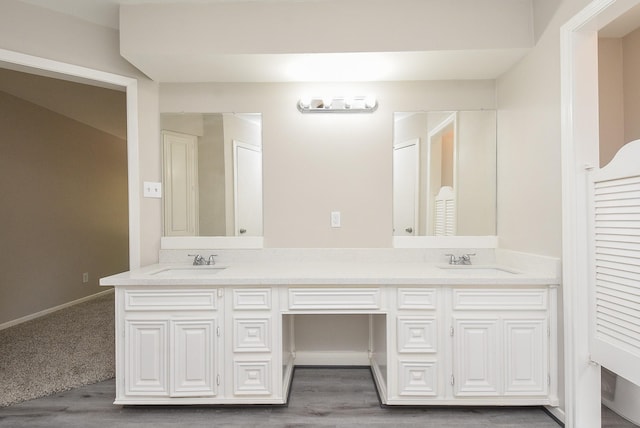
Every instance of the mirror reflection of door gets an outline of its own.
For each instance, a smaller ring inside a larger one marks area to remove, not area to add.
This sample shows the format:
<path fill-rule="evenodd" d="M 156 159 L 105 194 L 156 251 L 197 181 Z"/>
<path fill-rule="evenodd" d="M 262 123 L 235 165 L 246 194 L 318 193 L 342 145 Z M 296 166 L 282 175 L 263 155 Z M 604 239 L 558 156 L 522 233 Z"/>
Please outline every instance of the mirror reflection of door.
<path fill-rule="evenodd" d="M 450 189 L 452 194 L 449 198 L 455 204 L 457 190 L 456 181 L 456 113 L 448 115 L 429 132 L 429 140 L 428 144 L 429 156 L 428 168 L 429 172 L 427 188 L 427 214 L 428 235 L 443 234 L 442 229 L 449 232 L 445 234 L 455 234 L 455 228 L 456 217 L 455 213 L 445 216 L 446 220 L 449 224 L 438 224 L 436 199 L 444 187 Z M 438 228 L 440 232 L 436 233 Z"/>
<path fill-rule="evenodd" d="M 163 172 L 164 194 L 164 236 L 198 236 L 198 179 L 197 156 L 198 141 L 196 136 L 174 132 L 162 131 L 164 163 Z"/>
<path fill-rule="evenodd" d="M 419 165 L 419 139 L 413 139 L 394 145 L 393 162 L 393 214 L 394 236 L 412 236 L 417 235 L 418 219 Z"/>
<path fill-rule="evenodd" d="M 243 143 L 238 141 L 233 141 L 234 167 L 235 236 L 262 236 L 262 162 L 261 147 Z"/>

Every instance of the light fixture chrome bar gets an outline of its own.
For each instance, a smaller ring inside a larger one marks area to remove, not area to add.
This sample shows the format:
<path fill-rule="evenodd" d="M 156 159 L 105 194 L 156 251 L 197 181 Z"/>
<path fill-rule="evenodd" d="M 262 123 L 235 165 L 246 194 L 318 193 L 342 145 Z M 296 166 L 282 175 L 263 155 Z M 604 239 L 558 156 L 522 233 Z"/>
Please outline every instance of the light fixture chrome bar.
<path fill-rule="evenodd" d="M 302 113 L 372 113 L 377 109 L 378 105 L 377 100 L 371 96 L 367 96 L 341 97 L 320 97 L 302 98 L 298 101 L 297 106 L 298 110 Z"/>

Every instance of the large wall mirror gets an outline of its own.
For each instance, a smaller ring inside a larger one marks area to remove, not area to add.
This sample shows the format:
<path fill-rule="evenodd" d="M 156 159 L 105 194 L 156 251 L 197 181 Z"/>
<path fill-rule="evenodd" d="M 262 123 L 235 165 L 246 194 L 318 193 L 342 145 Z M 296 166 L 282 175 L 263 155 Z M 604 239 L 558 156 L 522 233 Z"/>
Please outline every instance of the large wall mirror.
<path fill-rule="evenodd" d="M 263 236 L 262 167 L 262 119 L 259 113 L 162 113 L 161 118 L 163 165 L 163 185 L 164 189 L 163 208 L 163 236 L 216 236 L 259 237 Z"/>
<path fill-rule="evenodd" d="M 454 111 L 398 112 L 394 114 L 393 167 L 393 234 L 397 237 L 420 236 L 490 236 L 496 233 L 496 111 Z"/>

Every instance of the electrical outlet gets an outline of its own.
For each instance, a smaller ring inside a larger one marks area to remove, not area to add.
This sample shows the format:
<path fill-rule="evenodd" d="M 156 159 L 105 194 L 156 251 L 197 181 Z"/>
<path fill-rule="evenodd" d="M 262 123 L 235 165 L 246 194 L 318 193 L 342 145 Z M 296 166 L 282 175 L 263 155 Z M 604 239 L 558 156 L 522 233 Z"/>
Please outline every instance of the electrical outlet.
<path fill-rule="evenodd" d="M 82 282 L 84 283 L 88 283 L 89 279 L 89 274 L 90 273 L 86 272 L 82 274 Z"/>

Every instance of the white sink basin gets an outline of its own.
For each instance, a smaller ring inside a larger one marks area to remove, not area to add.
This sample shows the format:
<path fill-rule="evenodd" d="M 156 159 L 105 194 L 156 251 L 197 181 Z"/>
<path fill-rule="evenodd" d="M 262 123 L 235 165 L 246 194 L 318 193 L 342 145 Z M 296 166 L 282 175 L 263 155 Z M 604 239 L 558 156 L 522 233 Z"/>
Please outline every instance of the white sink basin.
<path fill-rule="evenodd" d="M 516 275 L 520 273 L 516 271 L 505 268 L 493 266 L 469 265 L 443 265 L 438 267 L 441 269 L 453 274 L 473 275 L 496 276 L 507 276 Z"/>
<path fill-rule="evenodd" d="M 196 266 L 174 267 L 165 268 L 148 274 L 155 277 L 172 278 L 180 278 L 199 277 L 215 275 L 225 269 L 227 267 L 215 266 L 203 266 Z"/>

